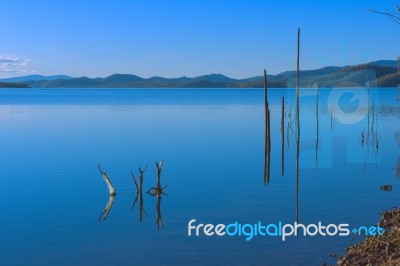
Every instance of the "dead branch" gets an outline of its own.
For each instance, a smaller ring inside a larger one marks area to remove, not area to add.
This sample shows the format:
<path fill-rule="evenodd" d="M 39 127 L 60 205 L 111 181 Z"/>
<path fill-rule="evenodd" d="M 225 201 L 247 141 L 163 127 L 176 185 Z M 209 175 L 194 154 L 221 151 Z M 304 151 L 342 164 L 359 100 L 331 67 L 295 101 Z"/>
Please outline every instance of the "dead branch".
<path fill-rule="evenodd" d="M 163 187 L 161 185 L 161 180 L 160 182 L 161 177 L 161 173 L 163 168 L 163 161 L 160 161 L 158 164 L 156 161 L 157 175 L 157 183 L 155 187 L 150 188 L 147 192 L 149 195 L 160 197 L 161 195 L 165 195 L 168 196 L 164 191 L 164 190 L 169 184 Z"/>
<path fill-rule="evenodd" d="M 400 7 L 397 5 L 395 5 L 397 13 L 389 10 L 385 8 L 384 7 L 384 11 L 378 11 L 370 8 L 369 11 L 370 12 L 382 15 L 388 16 L 390 18 L 396 23 L 400 25 Z"/>
<path fill-rule="evenodd" d="M 131 208 L 131 212 L 134 208 L 137 201 L 138 202 L 139 200 L 139 221 L 142 222 L 143 215 L 143 211 L 145 213 L 148 218 L 147 212 L 144 210 L 143 205 L 143 193 L 142 195 L 143 187 L 143 181 L 144 177 L 143 176 L 145 172 L 147 169 L 148 165 L 147 164 L 143 171 L 140 166 L 139 169 L 139 174 L 140 172 L 139 181 L 139 185 L 135 178 L 133 172 L 131 172 L 132 177 L 136 187 L 136 195 L 133 203 Z"/>
<path fill-rule="evenodd" d="M 141 168 L 142 167 L 139 167 L 139 171 L 142 176 L 147 169 L 148 168 L 148 164 L 147 163 L 143 171 Z"/>
<path fill-rule="evenodd" d="M 155 165 L 156 163 L 157 173 L 157 188 L 160 189 L 161 189 L 160 181 L 161 173 L 161 172 L 163 168 L 163 161 L 161 160 L 158 164 L 156 161 Z"/>
<path fill-rule="evenodd" d="M 112 183 L 110 178 L 108 176 L 106 172 L 101 170 L 100 164 L 98 164 L 98 168 L 103 178 L 106 183 L 109 190 L 109 195 L 111 196 L 116 195 L 116 192 L 114 187 Z"/>

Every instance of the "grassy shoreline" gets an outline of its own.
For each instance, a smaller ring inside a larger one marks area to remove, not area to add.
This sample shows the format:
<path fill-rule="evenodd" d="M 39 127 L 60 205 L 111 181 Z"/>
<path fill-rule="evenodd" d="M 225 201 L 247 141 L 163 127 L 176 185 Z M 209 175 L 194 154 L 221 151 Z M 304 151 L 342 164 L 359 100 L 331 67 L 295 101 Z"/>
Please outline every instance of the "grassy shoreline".
<path fill-rule="evenodd" d="M 382 236 L 378 235 L 368 237 L 358 244 L 346 248 L 346 254 L 338 258 L 337 264 L 342 266 L 353 265 L 400 265 L 400 208 L 396 208 L 389 211 L 384 211 L 378 224 L 380 227 L 385 228 L 385 232 Z"/>

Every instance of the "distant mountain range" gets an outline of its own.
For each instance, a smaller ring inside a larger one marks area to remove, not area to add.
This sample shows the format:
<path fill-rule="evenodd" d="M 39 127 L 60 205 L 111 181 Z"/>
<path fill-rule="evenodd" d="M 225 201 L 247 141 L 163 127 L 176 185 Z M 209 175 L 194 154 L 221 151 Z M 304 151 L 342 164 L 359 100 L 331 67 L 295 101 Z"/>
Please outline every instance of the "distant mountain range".
<path fill-rule="evenodd" d="M 28 75 L 26 76 L 16 77 L 10 78 L 0 79 L 1 82 L 15 82 L 17 83 L 31 81 L 50 80 L 65 79 L 63 80 L 73 79 L 73 77 L 68 76 L 64 75 L 42 76 L 44 75 Z"/>
<path fill-rule="evenodd" d="M 235 79 L 219 74 L 211 74 L 191 78 L 187 77 L 171 78 L 156 77 L 144 78 L 131 74 L 114 74 L 104 78 L 72 77 L 64 75 L 47 76 L 33 75 L 4 79 L 0 79 L 0 87 L 21 87 L 44 88 L 259 88 L 263 87 L 263 76 L 259 76 L 243 79 Z M 331 66 L 313 70 L 304 70 L 300 71 L 300 86 L 305 87 L 365 86 L 392 87 L 400 86 L 400 71 L 398 71 L 397 61 L 393 60 L 380 60 L 364 64 L 343 67 Z M 291 87 L 295 87 L 296 71 L 286 71 L 276 75 L 268 75 L 268 86 L 278 88 Z"/>

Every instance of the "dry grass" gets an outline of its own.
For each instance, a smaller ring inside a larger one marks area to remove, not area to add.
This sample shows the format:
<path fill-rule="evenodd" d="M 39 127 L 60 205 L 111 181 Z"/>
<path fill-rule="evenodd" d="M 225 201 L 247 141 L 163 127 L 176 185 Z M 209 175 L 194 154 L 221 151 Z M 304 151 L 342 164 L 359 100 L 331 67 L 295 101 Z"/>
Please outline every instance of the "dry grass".
<path fill-rule="evenodd" d="M 378 225 L 385 228 L 385 233 L 381 236 L 379 235 L 368 237 L 363 241 L 357 245 L 351 246 L 346 249 L 347 253 L 338 259 L 338 265 L 400 265 L 400 208 L 395 209 L 395 210 L 383 212 L 381 219 Z"/>

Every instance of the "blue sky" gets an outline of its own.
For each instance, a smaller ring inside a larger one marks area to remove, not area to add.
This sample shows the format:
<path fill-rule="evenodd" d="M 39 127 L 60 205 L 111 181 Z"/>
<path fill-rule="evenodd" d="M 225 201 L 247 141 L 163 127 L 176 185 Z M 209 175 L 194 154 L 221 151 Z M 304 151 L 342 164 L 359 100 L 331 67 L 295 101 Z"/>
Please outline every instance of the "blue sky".
<path fill-rule="evenodd" d="M 400 26 L 386 17 L 368 12 L 369 7 L 380 10 L 384 8 L 394 9 L 394 1 L 355 0 L 351 1 L 339 0 L 314 1 L 310 0 L 296 1 L 269 0 L 259 1 L 211 0 L 195 1 L 185 0 L 75 1 L 23 1 L 1 1 L 0 32 L 0 77 L 20 76 L 34 73 L 46 75 L 63 74 L 74 76 L 102 77 L 115 73 L 132 73 L 143 77 L 158 76 L 170 77 L 193 76 L 211 73 L 219 73 L 236 78 L 241 78 L 261 75 L 265 66 L 272 75 L 295 68 L 297 26 L 302 30 L 301 69 L 311 69 L 329 65 L 344 65 L 360 63 L 381 59 L 396 59 L 400 54 Z"/>

